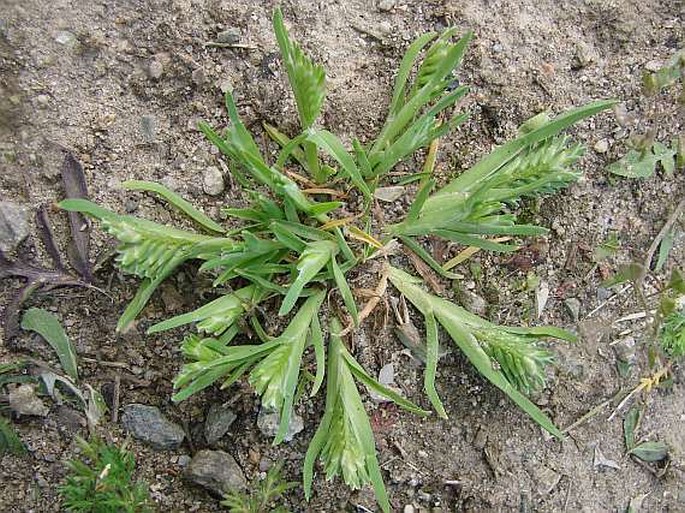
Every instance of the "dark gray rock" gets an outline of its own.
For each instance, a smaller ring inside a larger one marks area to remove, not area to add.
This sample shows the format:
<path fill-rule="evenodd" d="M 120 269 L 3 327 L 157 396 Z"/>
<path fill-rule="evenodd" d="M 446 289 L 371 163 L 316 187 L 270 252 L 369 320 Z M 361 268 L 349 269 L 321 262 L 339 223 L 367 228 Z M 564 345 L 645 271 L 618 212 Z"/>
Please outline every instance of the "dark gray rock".
<path fill-rule="evenodd" d="M 8 201 L 2 201 L 0 204 L 0 250 L 7 252 L 14 250 L 29 234 L 29 209 L 24 205 Z"/>
<path fill-rule="evenodd" d="M 188 466 L 185 472 L 186 478 L 190 481 L 206 488 L 213 493 L 220 496 L 230 491 L 241 490 L 246 488 L 247 482 L 242 470 L 233 457 L 224 451 L 202 450 L 195 455 Z"/>
<path fill-rule="evenodd" d="M 233 411 L 225 404 L 213 404 L 208 411 L 204 426 L 204 435 L 208 445 L 213 446 L 224 436 L 237 417 Z"/>
<path fill-rule="evenodd" d="M 164 450 L 178 448 L 182 442 L 185 436 L 183 429 L 178 425 L 168 420 L 160 411 L 157 407 L 139 404 L 130 404 L 125 406 L 123 414 L 121 418 L 122 424 L 126 430 L 130 432 L 134 437 L 155 448 Z"/>

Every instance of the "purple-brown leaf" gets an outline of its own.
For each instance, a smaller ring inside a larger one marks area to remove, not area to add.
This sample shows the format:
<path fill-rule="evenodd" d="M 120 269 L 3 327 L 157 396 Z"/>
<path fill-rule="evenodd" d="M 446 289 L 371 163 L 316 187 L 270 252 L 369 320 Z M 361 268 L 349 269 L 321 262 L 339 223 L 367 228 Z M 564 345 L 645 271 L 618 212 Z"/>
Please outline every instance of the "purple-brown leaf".
<path fill-rule="evenodd" d="M 55 242 L 54 236 L 50 222 L 47 209 L 45 205 L 41 205 L 36 214 L 36 221 L 38 228 L 38 233 L 45 248 L 52 260 L 54 265 L 58 270 L 63 271 L 65 270 L 61 256 Z"/>
<path fill-rule="evenodd" d="M 76 271 L 87 281 L 92 281 L 92 272 L 89 257 L 90 233 L 90 226 L 83 214 L 76 212 L 68 212 L 72 238 L 73 243 L 67 252 L 70 261 Z M 85 177 L 82 166 L 71 153 L 67 153 L 62 170 L 62 178 L 67 199 L 77 198 L 87 199 L 88 195 Z"/>

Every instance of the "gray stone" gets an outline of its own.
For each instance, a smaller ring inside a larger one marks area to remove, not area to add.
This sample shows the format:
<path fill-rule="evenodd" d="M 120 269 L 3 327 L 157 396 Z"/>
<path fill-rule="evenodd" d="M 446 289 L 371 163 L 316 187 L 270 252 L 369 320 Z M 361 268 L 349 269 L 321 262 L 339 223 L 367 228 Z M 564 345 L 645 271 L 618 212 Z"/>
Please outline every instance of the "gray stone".
<path fill-rule="evenodd" d="M 216 39 L 218 43 L 227 44 L 237 44 L 240 40 L 240 31 L 237 27 L 232 27 L 218 33 Z"/>
<path fill-rule="evenodd" d="M 471 291 L 465 290 L 463 293 L 464 308 L 476 314 L 481 316 L 485 316 L 487 312 L 487 303 L 483 297 L 476 293 Z"/>
<path fill-rule="evenodd" d="M 596 152 L 602 154 L 607 152 L 609 148 L 609 141 L 606 139 L 601 139 L 593 147 Z"/>
<path fill-rule="evenodd" d="M 204 433 L 206 441 L 210 446 L 214 446 L 226 433 L 237 417 L 233 411 L 225 404 L 213 404 L 208 411 L 204 426 Z"/>
<path fill-rule="evenodd" d="M 143 115 L 140 120 L 140 129 L 145 143 L 149 144 L 154 143 L 157 137 L 157 123 L 155 117 L 151 115 Z"/>
<path fill-rule="evenodd" d="M 23 205 L 8 201 L 2 201 L 0 204 L 0 250 L 6 252 L 14 250 L 29 234 L 29 209 Z"/>
<path fill-rule="evenodd" d="M 187 467 L 191 461 L 192 460 L 190 456 L 183 454 L 185 455 L 180 455 L 177 460 L 177 464 L 182 467 Z"/>
<path fill-rule="evenodd" d="M 273 437 L 277 434 L 280 423 L 280 416 L 278 412 L 274 412 L 267 410 L 261 409 L 257 421 L 257 425 L 262 434 L 269 437 Z M 292 440 L 294 436 L 303 430 L 304 426 L 302 417 L 293 412 L 287 432 L 284 438 L 284 441 L 288 442 Z"/>
<path fill-rule="evenodd" d="M 395 0 L 380 0 L 378 3 L 378 7 L 379 11 L 383 12 L 387 12 L 392 10 L 395 6 L 396 3 Z"/>
<path fill-rule="evenodd" d="M 613 347 L 617 357 L 621 361 L 633 365 L 637 364 L 636 343 L 635 338 L 631 336 L 628 336 L 613 343 Z"/>
<path fill-rule="evenodd" d="M 77 39 L 75 35 L 68 31 L 61 31 L 57 33 L 55 38 L 56 42 L 65 46 L 73 46 L 77 43 Z"/>
<path fill-rule="evenodd" d="M 550 494 L 552 491 L 558 484 L 561 479 L 561 474 L 545 466 L 539 466 L 533 472 L 533 476 L 536 483 L 536 490 L 539 495 L 543 497 Z"/>
<path fill-rule="evenodd" d="M 222 451 L 204 450 L 197 452 L 185 471 L 185 475 L 188 480 L 205 488 L 219 496 L 221 496 L 230 491 L 242 490 L 246 488 L 247 482 L 242 470 L 231 455 Z"/>
<path fill-rule="evenodd" d="M 580 301 L 576 298 L 569 298 L 564 301 L 564 304 L 571 315 L 574 322 L 577 322 L 579 319 L 581 305 Z"/>
<path fill-rule="evenodd" d="M 579 69 L 584 68 L 598 61 L 599 57 L 596 50 L 592 46 L 580 40 L 575 46 L 573 66 L 574 69 Z"/>
<path fill-rule="evenodd" d="M 130 404 L 125 406 L 121 421 L 125 429 L 131 433 L 134 437 L 151 446 L 157 449 L 174 449 L 179 447 L 185 436 L 183 429 L 178 425 L 168 420 L 160 411 L 157 407 L 140 404 Z"/>
<path fill-rule="evenodd" d="M 203 173 L 203 189 L 206 194 L 213 196 L 217 196 L 223 192 L 225 186 L 223 176 L 220 170 L 214 166 L 210 166 L 205 169 Z"/>
<path fill-rule="evenodd" d="M 201 85 L 205 83 L 207 78 L 206 74 L 203 68 L 197 68 L 192 72 L 191 77 L 191 78 L 196 85 Z"/>
<path fill-rule="evenodd" d="M 158 79 L 163 75 L 164 69 L 162 62 L 156 59 L 154 59 L 149 62 L 147 70 L 149 77 L 153 79 Z"/>
<path fill-rule="evenodd" d="M 35 385 L 29 384 L 22 384 L 9 391 L 9 405 L 11 410 L 19 415 L 38 416 L 46 416 L 50 410 L 36 394 Z"/>

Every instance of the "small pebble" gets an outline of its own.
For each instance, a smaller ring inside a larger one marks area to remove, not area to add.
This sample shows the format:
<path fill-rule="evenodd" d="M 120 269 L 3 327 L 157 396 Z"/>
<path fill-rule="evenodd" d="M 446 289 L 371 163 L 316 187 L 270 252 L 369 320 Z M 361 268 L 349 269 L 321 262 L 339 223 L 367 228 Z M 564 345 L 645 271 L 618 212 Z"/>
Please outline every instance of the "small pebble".
<path fill-rule="evenodd" d="M 233 90 L 233 85 L 230 79 L 227 78 L 222 80 L 217 84 L 217 86 L 222 93 L 232 92 Z"/>
<path fill-rule="evenodd" d="M 387 12 L 392 10 L 395 6 L 396 3 L 395 0 L 380 0 L 378 3 L 378 7 L 379 11 L 383 12 Z"/>
<path fill-rule="evenodd" d="M 663 66 L 661 62 L 657 60 L 650 60 L 644 65 L 644 69 L 647 71 L 652 72 L 656 72 L 660 70 Z"/>
<path fill-rule="evenodd" d="M 37 395 L 35 385 L 26 383 L 18 386 L 10 390 L 8 399 L 10 409 L 18 415 L 37 416 L 45 416 L 49 413 L 49 409 Z"/>
<path fill-rule="evenodd" d="M 413 505 L 409 504 L 407 505 L 405 505 L 403 509 L 403 513 L 415 513 L 416 510 L 415 509 Z"/>
<path fill-rule="evenodd" d="M 140 120 L 140 127 L 141 133 L 145 142 L 146 143 L 150 144 L 154 143 L 157 137 L 157 124 L 155 118 L 151 115 L 143 115 Z"/>
<path fill-rule="evenodd" d="M 211 196 L 216 196 L 222 193 L 225 186 L 223 176 L 218 167 L 210 166 L 203 171 L 203 189 L 205 193 Z"/>
<path fill-rule="evenodd" d="M 232 27 L 218 33 L 216 37 L 216 42 L 224 44 L 237 44 L 240 40 L 240 29 Z"/>
<path fill-rule="evenodd" d="M 637 363 L 636 346 L 635 338 L 631 336 L 629 336 L 614 342 L 613 347 L 617 357 L 621 361 L 633 365 Z"/>
<path fill-rule="evenodd" d="M 203 68 L 197 68 L 192 72 L 191 77 L 192 81 L 198 86 L 204 84 L 206 81 L 206 74 Z"/>
<path fill-rule="evenodd" d="M 584 68 L 597 61 L 597 56 L 595 51 L 587 44 L 583 42 L 578 42 L 575 47 L 574 62 L 574 68 L 577 69 Z"/>
<path fill-rule="evenodd" d="M 30 230 L 29 217 L 29 210 L 26 205 L 16 203 L 3 200 L 0 204 L 0 250 L 6 253 L 14 250 L 28 235 Z"/>
<path fill-rule="evenodd" d="M 126 212 L 126 213 L 130 214 L 134 212 L 138 209 L 139 205 L 139 202 L 133 199 L 129 198 L 127 198 L 124 203 L 124 208 Z"/>
<path fill-rule="evenodd" d="M 273 412 L 262 409 L 258 416 L 257 425 L 262 434 L 268 437 L 273 437 L 277 434 L 280 423 L 280 416 L 278 412 Z M 290 424 L 283 441 L 290 442 L 294 436 L 303 430 L 304 426 L 302 417 L 294 413 L 293 413 L 290 420 Z"/>
<path fill-rule="evenodd" d="M 225 435 L 237 417 L 235 413 L 225 404 L 220 404 L 216 403 L 211 405 L 206 418 L 204 426 L 204 434 L 208 445 L 213 446 Z"/>
<path fill-rule="evenodd" d="M 579 318 L 581 306 L 581 302 L 576 298 L 569 298 L 564 301 L 564 303 L 572 318 L 574 322 L 578 322 Z"/>
<path fill-rule="evenodd" d="M 61 31 L 57 33 L 55 41 L 65 46 L 73 46 L 76 44 L 77 40 L 76 36 L 72 33 L 68 31 Z"/>
<path fill-rule="evenodd" d="M 602 154 L 607 152 L 609 148 L 609 144 L 608 140 L 604 139 L 600 139 L 593 147 L 596 152 Z"/>
<path fill-rule="evenodd" d="M 162 75 L 164 71 L 163 65 L 160 61 L 155 59 L 149 62 L 147 71 L 150 78 L 155 79 L 159 79 Z"/>

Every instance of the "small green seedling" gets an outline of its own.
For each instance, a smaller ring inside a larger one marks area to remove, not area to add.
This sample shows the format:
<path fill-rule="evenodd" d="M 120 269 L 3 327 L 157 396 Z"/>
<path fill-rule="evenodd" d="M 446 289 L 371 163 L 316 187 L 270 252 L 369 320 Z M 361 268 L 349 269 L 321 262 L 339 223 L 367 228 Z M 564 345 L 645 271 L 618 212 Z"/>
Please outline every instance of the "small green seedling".
<path fill-rule="evenodd" d="M 0 402 L 0 455 L 5 453 L 18 454 L 24 454 L 26 450 L 23 443 L 12 426 L 9 419 L 4 416 L 6 407 Z M 0 392 L 5 385 L 12 383 L 20 383 L 29 381 L 32 378 L 23 373 L 25 365 L 22 361 L 0 364 Z"/>
<path fill-rule="evenodd" d="M 289 513 L 286 508 L 277 504 L 282 495 L 287 491 L 298 486 L 298 483 L 292 482 L 287 482 L 282 475 L 282 464 L 276 464 L 268 470 L 263 480 L 256 479 L 249 487 L 249 493 L 234 491 L 227 494 L 221 504 L 227 507 L 230 513 Z"/>
<path fill-rule="evenodd" d="M 82 452 L 82 459 L 67 462 L 69 474 L 65 483 L 59 490 L 66 511 L 84 513 L 143 513 L 152 511 L 147 484 L 134 480 L 135 461 L 132 453 L 127 450 L 125 446 L 119 447 L 94 439 L 87 441 L 77 437 L 76 441 Z"/>
<path fill-rule="evenodd" d="M 658 110 L 652 107 L 647 114 L 647 122 L 653 126 L 640 135 L 632 134 L 629 140 L 629 150 L 623 157 L 609 165 L 607 169 L 610 173 L 627 178 L 650 178 L 660 165 L 667 177 L 673 175 L 675 169 L 682 169 L 685 165 L 685 133 L 681 133 L 670 142 L 670 146 L 656 140 L 656 130 L 654 126 L 658 125 Z M 669 63 L 655 72 L 644 70 L 643 75 L 643 89 L 646 96 L 654 101 L 654 97 L 666 89 L 680 82 L 682 90 L 677 101 L 681 110 L 685 103 L 685 51 L 680 51 L 673 56 Z"/>
<path fill-rule="evenodd" d="M 668 447 L 665 443 L 658 441 L 644 441 L 638 442 L 635 433 L 637 432 L 641 418 L 641 413 L 638 407 L 633 407 L 626 415 L 623 422 L 624 438 L 626 446 L 627 454 L 632 455 L 642 461 L 652 463 L 662 461 L 668 457 Z"/>
<path fill-rule="evenodd" d="M 347 147 L 340 137 L 316 125 L 325 97 L 325 74 L 289 36 L 279 9 L 272 22 L 298 110 L 300 132 L 290 136 L 269 125 L 265 130 L 281 148 L 276 158 L 269 161 L 241 120 L 233 94 L 224 97 L 230 123 L 223 131 L 201 122 L 200 129 L 228 160 L 250 203 L 246 208 L 225 207 L 224 212 L 240 226 L 227 231 L 163 185 L 129 181 L 124 188 L 156 194 L 194 221 L 204 233 L 170 227 L 128 215 L 120 215 L 82 199 L 67 199 L 60 204 L 65 210 L 82 212 L 101 221 L 103 229 L 118 239 L 117 262 L 121 270 L 142 278 L 141 286 L 119 320 L 117 330 L 128 329 L 161 283 L 187 261 L 200 260 L 200 271 L 212 275 L 219 296 L 195 310 L 155 324 L 147 332 L 154 333 L 194 323 L 196 333 L 187 336 L 180 345 L 187 361 L 174 384 L 178 402 L 216 383 L 224 389 L 245 375 L 265 407 L 279 412 L 280 424 L 274 443 L 283 442 L 298 396 L 298 386 L 312 369 L 304 356 L 311 350 L 316 368 L 308 397 L 314 397 L 325 384 L 325 409 L 304 461 L 304 491 L 309 499 L 318 460 L 328 480 L 340 475 L 352 489 L 372 484 L 382 511 L 391 511 L 375 449 L 374 435 L 361 398 L 365 388 L 386 397 L 406 410 L 424 416 L 430 413 L 377 381 L 359 364 L 344 337 L 360 326 L 379 298 L 358 309 L 349 274 L 369 273 L 368 258 L 386 260 L 378 289 L 383 295 L 389 281 L 421 312 L 426 322 L 424 387 L 431 405 L 440 417 L 448 417 L 436 389 L 438 326 L 442 326 L 481 374 L 499 388 L 546 430 L 561 439 L 561 431 L 525 395 L 544 385 L 545 367 L 553 358 L 537 341 L 544 337 L 572 340 L 573 336 L 559 329 L 501 327 L 471 314 L 446 299 L 425 293 L 418 279 L 388 265 L 390 248 L 402 243 L 444 279 L 456 278 L 422 246 L 428 236 L 497 253 L 517 251 L 520 237 L 545 235 L 547 228 L 518 222 L 516 208 L 521 200 L 551 194 L 572 184 L 581 176 L 574 166 L 584 150 L 560 132 L 576 123 L 613 106 L 613 101 L 597 101 L 552 118 L 543 113 L 521 127 L 518 136 L 482 158 L 475 166 L 438 188 L 432 173 L 437 141 L 467 118 L 458 107 L 468 88 L 455 85 L 455 73 L 472 38 L 470 32 L 458 38 L 456 28 L 423 35 L 410 45 L 400 65 L 386 119 L 377 136 L 364 145 L 354 136 Z M 379 188 L 418 182 L 418 189 L 409 209 L 396 223 L 385 227 L 372 208 Z M 422 148 L 428 148 L 428 163 L 422 171 L 397 178 L 394 170 L 399 162 L 410 164 Z M 264 312 L 276 312 L 285 328 L 278 336 L 262 326 Z M 248 344 L 241 335 L 247 331 L 253 336 Z"/>

